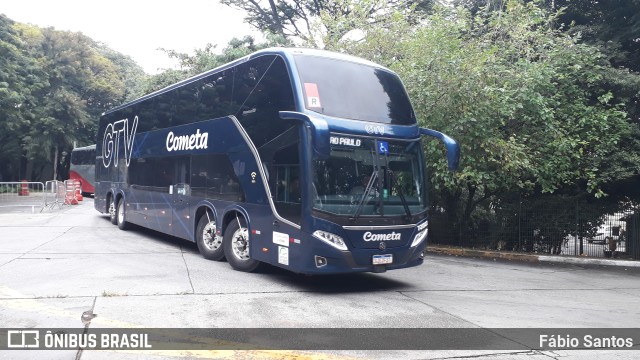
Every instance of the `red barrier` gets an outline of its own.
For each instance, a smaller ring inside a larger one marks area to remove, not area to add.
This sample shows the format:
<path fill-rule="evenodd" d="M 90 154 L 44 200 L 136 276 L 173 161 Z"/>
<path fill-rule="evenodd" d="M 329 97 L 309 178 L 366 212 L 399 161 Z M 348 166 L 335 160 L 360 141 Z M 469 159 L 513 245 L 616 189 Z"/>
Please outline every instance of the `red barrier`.
<path fill-rule="evenodd" d="M 78 180 L 76 180 L 74 181 L 75 185 L 75 196 L 77 201 L 83 201 L 82 190 L 81 182 Z"/>
<path fill-rule="evenodd" d="M 78 202 L 76 198 L 76 188 L 75 183 L 76 182 L 67 180 L 66 182 L 65 180 L 65 200 L 64 204 L 67 205 L 78 205 Z"/>
<path fill-rule="evenodd" d="M 18 191 L 18 196 L 29 196 L 29 190 L 27 180 L 23 180 L 20 182 L 22 182 L 20 187 Z"/>

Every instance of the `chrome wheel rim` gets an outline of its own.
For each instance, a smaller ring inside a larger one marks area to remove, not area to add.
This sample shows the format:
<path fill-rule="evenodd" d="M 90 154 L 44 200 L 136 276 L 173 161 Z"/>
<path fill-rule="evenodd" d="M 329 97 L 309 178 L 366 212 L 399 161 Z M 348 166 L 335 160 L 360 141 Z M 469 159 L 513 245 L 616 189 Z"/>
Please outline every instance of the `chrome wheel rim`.
<path fill-rule="evenodd" d="M 115 208 L 115 206 L 112 200 L 109 205 L 109 214 L 112 219 L 115 219 L 116 213 Z"/>
<path fill-rule="evenodd" d="M 208 250 L 214 251 L 219 249 L 222 245 L 223 238 L 221 236 L 217 236 L 216 233 L 215 222 L 210 222 L 205 225 L 202 234 L 203 243 Z"/>
<path fill-rule="evenodd" d="M 248 230 L 245 228 L 240 228 L 233 233 L 231 244 L 232 244 L 232 250 L 235 257 L 240 260 L 244 261 L 249 260 L 249 243 Z"/>

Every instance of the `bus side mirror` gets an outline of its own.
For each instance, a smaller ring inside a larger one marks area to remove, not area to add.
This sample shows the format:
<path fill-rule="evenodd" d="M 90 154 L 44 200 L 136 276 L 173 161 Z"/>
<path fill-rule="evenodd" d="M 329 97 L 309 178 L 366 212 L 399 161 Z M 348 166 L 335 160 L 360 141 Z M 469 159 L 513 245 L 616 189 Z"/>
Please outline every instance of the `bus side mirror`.
<path fill-rule="evenodd" d="M 437 138 L 443 142 L 447 151 L 448 166 L 449 170 L 454 171 L 458 169 L 460 154 L 460 149 L 459 145 L 455 140 L 448 136 L 440 132 L 430 129 L 424 128 L 420 128 L 420 134 Z"/>
<path fill-rule="evenodd" d="M 302 113 L 289 111 L 280 111 L 279 114 L 281 119 L 289 119 L 301 121 L 304 124 L 310 126 L 312 133 L 313 150 L 318 157 L 325 159 L 329 157 L 330 151 L 330 138 L 328 125 L 326 121 L 321 119 L 315 118 Z"/>

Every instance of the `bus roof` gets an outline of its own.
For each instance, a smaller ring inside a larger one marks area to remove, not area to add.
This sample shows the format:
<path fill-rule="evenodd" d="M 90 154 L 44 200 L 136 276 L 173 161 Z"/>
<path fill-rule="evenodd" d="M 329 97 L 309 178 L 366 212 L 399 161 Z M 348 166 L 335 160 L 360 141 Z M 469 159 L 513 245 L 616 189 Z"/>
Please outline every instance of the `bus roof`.
<path fill-rule="evenodd" d="M 288 56 L 303 55 L 321 57 L 338 60 L 347 61 L 382 69 L 391 72 L 392 71 L 380 65 L 370 61 L 350 55 L 323 50 L 303 48 L 292 48 L 274 47 L 257 51 L 228 63 L 183 80 L 124 104 L 115 107 L 103 113 L 103 115 L 119 110 L 183 86 L 215 73 L 235 66 L 257 57 L 264 55 L 280 55 L 287 59 Z"/>
<path fill-rule="evenodd" d="M 94 144 L 92 145 L 85 146 L 83 147 L 79 147 L 73 148 L 73 151 L 81 151 L 94 150 L 96 149 L 96 145 Z"/>

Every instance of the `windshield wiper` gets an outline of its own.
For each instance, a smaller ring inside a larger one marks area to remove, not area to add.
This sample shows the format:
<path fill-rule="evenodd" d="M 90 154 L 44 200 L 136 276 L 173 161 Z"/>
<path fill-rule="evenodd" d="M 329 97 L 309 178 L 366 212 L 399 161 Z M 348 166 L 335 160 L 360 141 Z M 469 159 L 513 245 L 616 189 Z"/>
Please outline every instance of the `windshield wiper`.
<path fill-rule="evenodd" d="M 366 186 L 363 193 L 362 197 L 351 220 L 355 221 L 356 220 L 358 219 L 368 196 L 377 180 L 377 170 L 374 170 L 370 176 L 369 181 Z"/>
<path fill-rule="evenodd" d="M 388 153 L 385 153 L 384 160 L 385 158 L 385 168 L 387 173 L 391 179 L 389 191 L 389 193 L 394 184 L 397 184 L 397 180 L 394 173 L 393 172 L 390 168 L 389 165 Z M 411 218 L 411 213 L 408 204 L 404 195 L 402 191 L 401 187 L 398 187 L 397 191 L 400 198 L 406 214 L 407 218 Z"/>
<path fill-rule="evenodd" d="M 411 213 L 406 199 L 401 188 L 402 187 L 398 187 L 397 192 L 399 196 L 407 216 L 409 218 L 411 217 Z M 397 180 L 394 173 L 390 170 L 387 170 L 392 181 L 392 187 L 394 185 L 393 184 L 397 184 Z"/>

